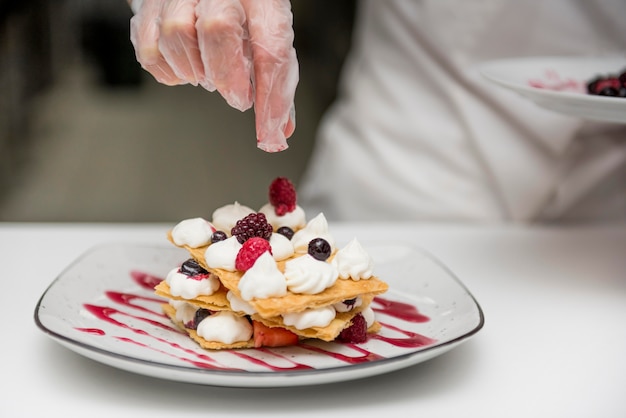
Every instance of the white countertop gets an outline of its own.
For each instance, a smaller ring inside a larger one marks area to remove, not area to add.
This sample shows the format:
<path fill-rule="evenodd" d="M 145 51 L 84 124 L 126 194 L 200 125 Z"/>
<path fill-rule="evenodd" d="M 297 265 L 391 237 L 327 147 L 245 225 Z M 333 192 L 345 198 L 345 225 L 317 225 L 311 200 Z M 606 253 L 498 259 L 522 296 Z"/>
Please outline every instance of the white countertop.
<path fill-rule="evenodd" d="M 93 245 L 106 242 L 163 243 L 169 225 L 105 224 L 0 224 L 0 255 L 5 289 L 0 295 L 6 325 L 1 350 L 3 389 L 0 393 L 0 417 L 68 416 L 110 417 L 263 416 L 283 417 L 333 416 L 510 417 L 617 417 L 626 415 L 626 225 L 575 227 L 470 226 L 402 224 L 333 224 L 332 231 L 337 238 L 357 236 L 364 240 L 399 237 L 426 250 L 450 268 L 476 298 L 485 313 L 485 327 L 464 344 L 432 360 L 396 372 L 355 381 L 325 385 L 290 388 L 236 389 L 185 384 L 138 375 L 91 361 L 59 345 L 38 329 L 33 320 L 35 305 L 46 288 L 63 269 Z"/>

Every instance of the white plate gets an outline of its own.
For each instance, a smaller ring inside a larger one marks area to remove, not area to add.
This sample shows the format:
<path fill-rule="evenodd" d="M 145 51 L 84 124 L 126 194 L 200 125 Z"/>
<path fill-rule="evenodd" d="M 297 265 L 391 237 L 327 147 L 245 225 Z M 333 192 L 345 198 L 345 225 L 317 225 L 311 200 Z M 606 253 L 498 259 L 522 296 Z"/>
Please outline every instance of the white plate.
<path fill-rule="evenodd" d="M 152 287 L 172 268 L 187 259 L 187 253 L 177 248 L 111 244 L 91 249 L 67 268 L 43 294 L 35 310 L 35 320 L 40 329 L 59 343 L 84 356 L 121 369 L 159 378 L 198 384 L 238 387 L 273 387 L 320 384 L 355 379 L 392 371 L 430 359 L 455 347 L 480 330 L 484 321 L 482 310 L 467 289 L 443 266 L 424 253 L 403 245 L 369 245 L 362 243 L 375 260 L 377 274 L 390 284 L 390 291 L 379 298 L 372 304 L 383 327 L 378 337 L 373 337 L 363 344 L 305 343 L 293 347 L 269 349 L 253 349 L 211 352 L 202 349 L 174 327 L 161 311 L 163 300 L 153 294 Z"/>
<path fill-rule="evenodd" d="M 540 106 L 560 113 L 586 119 L 590 119 L 621 123 L 626 123 L 626 98 L 606 97 L 586 94 L 586 83 L 599 75 L 617 74 L 626 69 L 626 55 L 622 56 L 598 57 L 536 57 L 511 59 L 494 61 L 483 64 L 480 68 L 481 73 L 489 80 L 514 91 L 531 100 Z"/>

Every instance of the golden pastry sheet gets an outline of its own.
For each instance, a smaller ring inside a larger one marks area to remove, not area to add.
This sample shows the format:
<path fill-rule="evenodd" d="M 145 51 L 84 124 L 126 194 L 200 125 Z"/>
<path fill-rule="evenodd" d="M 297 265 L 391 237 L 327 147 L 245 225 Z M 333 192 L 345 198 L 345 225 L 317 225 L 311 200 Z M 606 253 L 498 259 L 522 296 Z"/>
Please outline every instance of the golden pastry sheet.
<path fill-rule="evenodd" d="M 155 287 L 155 294 L 164 298 L 187 302 L 199 307 L 214 311 L 227 310 L 231 310 L 231 308 L 226 295 L 228 291 L 223 285 L 212 295 L 200 295 L 193 299 L 186 299 L 177 296 L 173 296 L 170 292 L 170 288 L 166 281 L 164 280 Z"/>
<path fill-rule="evenodd" d="M 341 331 L 349 326 L 353 317 L 355 316 L 368 306 L 373 296 L 366 301 L 365 299 L 361 306 L 348 312 L 337 312 L 335 317 L 330 324 L 324 327 L 314 327 L 300 330 L 292 326 L 285 325 L 282 316 L 277 316 L 270 318 L 265 318 L 257 314 L 252 315 L 252 319 L 259 321 L 269 327 L 279 327 L 288 329 L 302 338 L 312 338 L 327 341 L 332 341 L 337 338 Z"/>
<path fill-rule="evenodd" d="M 356 309 L 351 312 L 345 313 L 338 313 L 336 317 L 329 326 L 322 328 L 312 328 L 301 330 L 272 321 L 253 315 L 252 318 L 259 321 L 269 327 L 279 327 L 289 329 L 300 337 L 300 340 L 312 338 L 329 342 L 334 340 L 340 333 L 345 328 L 351 325 L 351 319 L 360 311 Z M 176 311 L 174 307 L 168 304 L 162 304 L 163 310 L 173 323 L 180 329 L 184 331 L 197 343 L 204 349 L 215 350 L 231 349 L 250 348 L 254 347 L 254 335 L 250 340 L 229 344 L 213 341 L 208 341 L 198 335 L 195 330 L 186 328 L 182 322 L 176 320 Z M 375 333 L 379 331 L 381 326 L 377 321 L 367 329 L 367 333 Z"/>
<path fill-rule="evenodd" d="M 344 328 L 348 326 L 353 317 L 364 309 L 369 306 L 373 298 L 370 294 L 362 297 L 362 305 L 349 312 L 343 313 L 337 313 L 335 317 L 327 327 L 317 327 L 300 330 L 294 327 L 285 324 L 281 315 L 277 315 L 273 317 L 264 317 L 258 314 L 251 315 L 251 318 L 260 322 L 269 327 L 279 327 L 288 329 L 302 338 L 315 338 L 330 341 L 334 340 Z M 199 308 L 203 308 L 215 311 L 226 310 L 231 310 L 228 306 L 218 305 L 214 303 L 210 302 L 212 296 L 201 296 L 190 300 L 174 297 L 169 294 L 169 286 L 164 281 L 155 287 L 157 295 L 165 298 L 184 301 Z M 244 312 L 231 311 L 240 316 L 246 316 Z M 168 310 L 176 310 L 172 306 L 168 304 Z"/>

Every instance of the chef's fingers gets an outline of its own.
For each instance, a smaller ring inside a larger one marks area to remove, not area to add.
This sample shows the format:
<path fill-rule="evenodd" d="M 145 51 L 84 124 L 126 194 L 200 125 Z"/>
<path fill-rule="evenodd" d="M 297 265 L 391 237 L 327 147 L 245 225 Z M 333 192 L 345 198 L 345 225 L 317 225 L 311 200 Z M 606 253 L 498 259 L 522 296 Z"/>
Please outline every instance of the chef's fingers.
<path fill-rule="evenodd" d="M 291 3 L 287 0 L 242 0 L 248 22 L 249 37 L 253 63 L 252 77 L 254 90 L 254 104 L 258 147 L 268 152 L 277 152 L 287 148 L 287 139 L 295 130 L 295 111 L 294 102 L 295 92 L 299 79 L 299 71 L 296 53 L 294 46 L 293 16 L 291 10 Z"/>
<path fill-rule="evenodd" d="M 204 66 L 207 88 L 214 88 L 223 96 L 229 105 L 242 111 L 249 109 L 252 105 L 253 99 L 251 77 L 251 61 L 245 12 L 239 0 L 200 0 L 196 10 L 197 19 L 196 26 L 198 37 L 198 42 Z"/>
<path fill-rule="evenodd" d="M 161 10 L 164 2 L 161 0 L 149 0 L 145 1 L 132 2 L 135 6 L 133 8 L 135 13 L 130 22 L 130 38 L 135 50 L 137 60 L 145 70 L 154 76 L 158 82 L 168 85 L 172 85 L 185 84 L 185 80 L 178 77 L 159 50 L 158 42 L 159 38 L 159 19 Z"/>
<path fill-rule="evenodd" d="M 160 13 L 158 46 L 161 53 L 170 67 L 178 78 L 193 85 L 198 85 L 204 77 L 204 70 L 199 48 L 195 25 L 196 21 L 196 6 L 199 0 L 171 0 L 164 3 Z"/>

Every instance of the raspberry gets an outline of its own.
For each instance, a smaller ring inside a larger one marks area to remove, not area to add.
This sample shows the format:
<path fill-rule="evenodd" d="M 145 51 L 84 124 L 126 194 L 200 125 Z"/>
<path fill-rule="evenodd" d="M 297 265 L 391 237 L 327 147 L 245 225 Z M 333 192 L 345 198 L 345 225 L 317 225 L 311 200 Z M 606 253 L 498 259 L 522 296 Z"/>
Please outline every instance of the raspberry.
<path fill-rule="evenodd" d="M 282 216 L 295 210 L 297 197 L 295 188 L 289 179 L 282 177 L 277 177 L 271 184 L 269 190 L 269 201 L 272 206 L 274 206 L 276 215 Z"/>
<path fill-rule="evenodd" d="M 264 213 L 252 213 L 237 221 L 231 231 L 231 235 L 236 237 L 239 243 L 243 244 L 247 239 L 254 237 L 259 237 L 269 241 L 270 238 L 273 231 L 272 226 L 268 223 Z"/>
<path fill-rule="evenodd" d="M 269 251 L 271 255 L 271 247 L 269 241 L 259 237 L 252 237 L 243 243 L 243 245 L 240 249 L 236 257 L 235 264 L 236 269 L 242 271 L 246 271 L 253 266 L 256 261 L 264 252 Z"/>
<path fill-rule="evenodd" d="M 361 343 L 367 341 L 367 324 L 365 319 L 361 313 L 358 313 L 352 320 L 352 324 L 348 327 L 343 330 L 337 338 L 337 340 L 346 343 Z"/>

